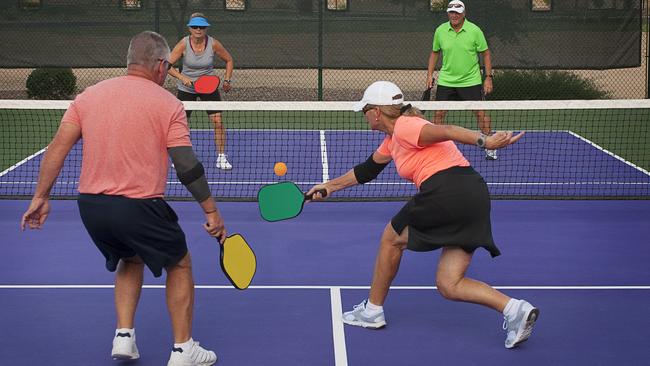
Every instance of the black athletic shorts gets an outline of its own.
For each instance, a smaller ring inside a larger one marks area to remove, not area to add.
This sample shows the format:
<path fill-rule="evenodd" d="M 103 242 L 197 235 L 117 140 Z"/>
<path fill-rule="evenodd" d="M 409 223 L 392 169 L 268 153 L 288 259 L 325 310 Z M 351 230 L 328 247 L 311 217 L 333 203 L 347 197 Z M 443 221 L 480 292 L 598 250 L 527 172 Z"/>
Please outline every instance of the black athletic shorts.
<path fill-rule="evenodd" d="M 450 87 L 438 85 L 436 91 L 436 101 L 480 101 L 485 99 L 484 92 L 481 84 L 473 86 L 467 87 Z"/>
<path fill-rule="evenodd" d="M 109 271 L 114 272 L 120 259 L 133 257 L 138 254 L 156 278 L 161 276 L 163 268 L 177 264 L 187 254 L 187 247 L 184 233 L 178 223 L 178 218 L 174 211 L 162 198 L 140 199 L 98 194 L 80 194 L 78 198 L 78 205 L 82 221 L 92 239 L 106 260 L 106 267 Z"/>
<path fill-rule="evenodd" d="M 182 101 L 195 101 L 199 100 L 204 101 L 222 101 L 218 87 L 213 93 L 207 94 L 200 94 L 187 92 L 180 90 L 177 91 L 177 98 Z M 205 112 L 209 115 L 219 113 L 222 111 L 208 110 Z M 191 115 L 192 111 L 186 109 L 186 114 L 188 121 Z"/>
<path fill-rule="evenodd" d="M 399 234 L 408 226 L 408 241 L 407 248 L 414 251 L 431 251 L 446 246 L 452 246 L 459 247 L 469 253 L 480 247 L 484 248 L 494 257 L 501 254 L 495 244 L 492 235 L 490 215 L 491 205 L 487 185 L 481 176 L 471 167 L 453 167 L 436 173 L 423 182 L 418 193 L 411 198 L 391 220 L 392 227 Z"/>

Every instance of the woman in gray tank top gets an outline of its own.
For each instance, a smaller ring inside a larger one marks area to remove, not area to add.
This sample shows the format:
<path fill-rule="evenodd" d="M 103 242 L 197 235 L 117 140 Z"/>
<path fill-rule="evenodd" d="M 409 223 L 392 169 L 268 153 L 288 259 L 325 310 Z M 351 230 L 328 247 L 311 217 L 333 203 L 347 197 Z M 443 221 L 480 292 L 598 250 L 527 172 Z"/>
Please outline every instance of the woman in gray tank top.
<path fill-rule="evenodd" d="M 232 85 L 231 78 L 234 66 L 232 56 L 220 42 L 207 34 L 207 29 L 210 25 L 206 17 L 201 13 L 193 13 L 187 25 L 190 35 L 180 40 L 170 54 L 169 62 L 175 64 L 182 56 L 183 62 L 182 73 L 174 68 L 170 68 L 169 75 L 177 78 L 178 98 L 184 101 L 220 101 L 221 97 L 218 89 L 210 94 L 200 94 L 195 91 L 192 83 L 201 76 L 214 74 L 214 66 L 215 56 L 219 57 L 226 65 L 224 77 L 221 84 L 224 92 L 230 92 Z M 223 124 L 221 111 L 208 110 L 209 119 L 213 122 L 215 134 L 214 138 L 218 153 L 216 161 L 216 167 L 225 170 L 232 170 L 232 165 L 228 160 L 225 152 L 226 140 L 226 133 Z M 191 111 L 185 111 L 189 122 Z"/>

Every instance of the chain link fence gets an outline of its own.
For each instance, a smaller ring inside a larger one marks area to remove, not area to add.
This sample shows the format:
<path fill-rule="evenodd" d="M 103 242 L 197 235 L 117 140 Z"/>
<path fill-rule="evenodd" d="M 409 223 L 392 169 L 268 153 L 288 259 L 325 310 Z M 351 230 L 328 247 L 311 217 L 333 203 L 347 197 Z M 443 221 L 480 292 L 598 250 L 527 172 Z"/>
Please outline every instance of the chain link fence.
<path fill-rule="evenodd" d="M 228 100 L 357 100 L 367 85 L 378 79 L 390 80 L 401 86 L 408 99 L 418 99 L 424 87 L 427 63 L 434 27 L 446 21 L 446 0 L 306 0 L 144 1 L 24 0 L 0 3 L 0 41 L 3 45 L 3 53 L 0 57 L 0 99 L 27 99 L 25 81 L 35 67 L 71 67 L 77 78 L 77 93 L 99 81 L 125 73 L 125 56 L 129 38 L 142 30 L 155 30 L 164 35 L 171 46 L 188 33 L 185 24 L 190 13 L 201 11 L 213 22 L 209 34 L 221 41 L 234 57 L 235 66 L 233 90 L 223 97 Z M 543 73 L 556 70 L 577 75 L 605 93 L 607 98 L 648 98 L 648 9 L 646 1 L 624 0 L 557 1 L 551 0 L 466 0 L 467 18 L 481 27 L 487 36 L 497 74 L 495 88 L 499 87 L 499 70 L 538 70 Z M 169 78 L 164 86 L 175 93 L 175 79 Z M 510 86 L 512 99 L 518 99 L 517 86 Z"/>

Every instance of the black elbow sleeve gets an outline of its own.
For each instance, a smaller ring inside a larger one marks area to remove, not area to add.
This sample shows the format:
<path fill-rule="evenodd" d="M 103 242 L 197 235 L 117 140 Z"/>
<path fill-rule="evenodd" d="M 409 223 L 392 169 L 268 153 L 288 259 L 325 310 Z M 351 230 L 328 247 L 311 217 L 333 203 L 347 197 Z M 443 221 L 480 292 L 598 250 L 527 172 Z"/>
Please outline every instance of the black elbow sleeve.
<path fill-rule="evenodd" d="M 179 180 L 188 190 L 197 201 L 201 202 L 210 196 L 211 194 L 205 174 L 203 165 L 199 162 L 190 146 L 181 146 L 167 149 L 175 166 L 177 176 Z"/>
<path fill-rule="evenodd" d="M 198 202 L 201 202 L 211 196 L 210 189 L 204 174 L 204 168 L 202 164 L 197 161 L 194 167 L 181 173 L 182 172 L 177 171 L 177 176 L 181 182 Z"/>
<path fill-rule="evenodd" d="M 201 163 L 197 161 L 193 167 L 188 170 L 182 172 L 177 170 L 177 176 L 180 182 L 185 186 L 190 184 L 204 175 L 204 168 Z"/>
<path fill-rule="evenodd" d="M 372 153 L 367 160 L 363 163 L 359 164 L 354 167 L 354 171 L 355 177 L 358 183 L 363 184 L 371 181 L 375 179 L 383 170 L 388 164 L 388 163 L 381 164 L 377 163 L 373 160 Z"/>

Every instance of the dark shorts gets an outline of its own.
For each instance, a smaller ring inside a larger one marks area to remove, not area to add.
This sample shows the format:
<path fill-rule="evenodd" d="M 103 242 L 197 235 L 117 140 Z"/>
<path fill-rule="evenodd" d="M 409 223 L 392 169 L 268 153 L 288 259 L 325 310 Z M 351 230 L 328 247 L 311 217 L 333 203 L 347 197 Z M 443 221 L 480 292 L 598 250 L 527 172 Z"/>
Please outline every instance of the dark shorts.
<path fill-rule="evenodd" d="M 485 99 L 484 92 L 481 84 L 473 86 L 467 87 L 450 87 L 438 85 L 436 91 L 436 101 L 480 101 Z"/>
<path fill-rule="evenodd" d="M 213 93 L 209 94 L 200 94 L 187 92 L 180 90 L 177 91 L 177 98 L 182 101 L 198 101 L 196 100 L 205 101 L 221 101 L 220 93 L 218 87 Z M 208 110 L 205 112 L 209 115 L 219 113 L 222 111 Z M 186 109 L 186 114 L 188 121 L 191 115 L 192 111 Z"/>
<path fill-rule="evenodd" d="M 163 268 L 177 264 L 187 254 L 187 247 L 184 233 L 178 223 L 178 218 L 174 211 L 162 198 L 142 199 L 133 199 L 120 196 L 85 194 L 80 194 L 78 198 L 78 205 L 82 221 L 93 241 L 106 259 L 106 267 L 109 271 L 114 272 L 120 259 L 133 257 L 138 254 L 156 278 L 161 276 Z"/>
<path fill-rule="evenodd" d="M 490 215 L 491 205 L 487 185 L 481 176 L 471 167 L 453 167 L 435 174 L 422 183 L 420 189 L 391 220 L 392 227 L 399 234 L 408 226 L 409 231 L 407 248 L 414 251 L 431 251 L 447 246 L 459 247 L 470 253 L 480 247 L 484 248 L 494 257 L 501 254 L 495 244 L 492 235 Z"/>

